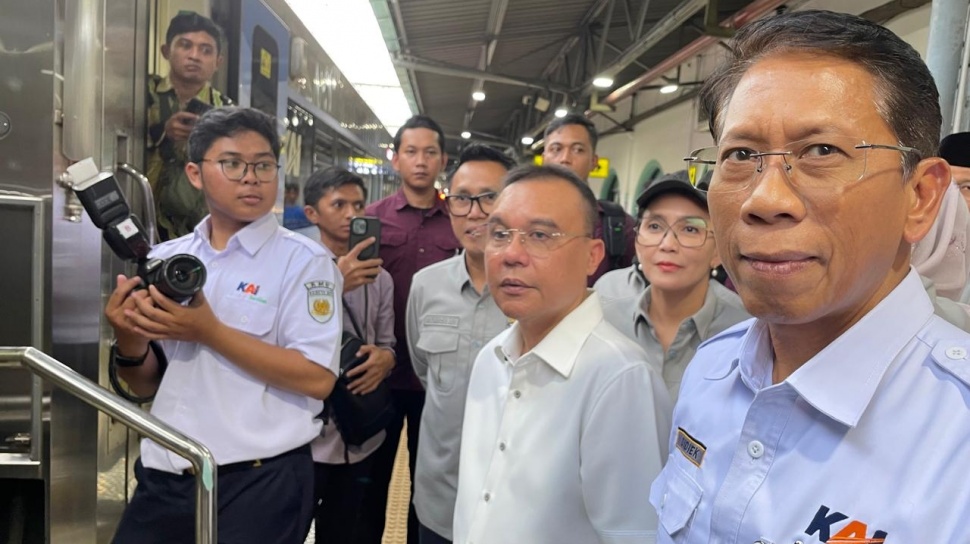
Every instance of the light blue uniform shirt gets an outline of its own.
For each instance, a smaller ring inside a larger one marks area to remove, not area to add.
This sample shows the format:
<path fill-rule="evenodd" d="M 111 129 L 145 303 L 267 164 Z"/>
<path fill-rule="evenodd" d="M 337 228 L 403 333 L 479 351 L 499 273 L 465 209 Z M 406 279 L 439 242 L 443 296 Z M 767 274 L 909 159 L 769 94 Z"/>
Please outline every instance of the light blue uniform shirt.
<path fill-rule="evenodd" d="M 970 336 L 937 316 L 917 274 L 913 271 L 867 315 L 781 383 L 772 385 L 773 356 L 766 323 L 756 320 L 747 321 L 702 344 L 684 377 L 674 415 L 669 458 L 661 474 L 652 486 L 650 499 L 660 518 L 659 543 L 673 543 L 811 544 L 852 537 L 893 544 L 970 543 L 970 455 L 966 455 L 970 437 Z"/>

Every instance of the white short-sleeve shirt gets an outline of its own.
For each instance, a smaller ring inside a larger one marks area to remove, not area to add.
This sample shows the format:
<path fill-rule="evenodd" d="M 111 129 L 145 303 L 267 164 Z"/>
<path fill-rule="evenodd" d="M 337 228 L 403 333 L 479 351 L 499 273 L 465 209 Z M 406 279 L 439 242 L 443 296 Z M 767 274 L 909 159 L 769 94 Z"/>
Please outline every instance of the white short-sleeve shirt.
<path fill-rule="evenodd" d="M 970 437 L 970 335 L 933 314 L 933 306 L 916 273 L 912 270 L 900 285 L 852 327 L 779 384 L 772 384 L 773 353 L 766 324 L 759 320 L 745 322 L 704 343 L 688 367 L 674 414 L 669 459 L 651 490 L 651 501 L 659 513 L 661 543 L 774 544 L 845 542 L 900 544 L 970 543 L 970 455 L 966 455 Z"/>
<path fill-rule="evenodd" d="M 308 359 L 336 373 L 342 325 L 339 272 L 317 243 L 279 226 L 275 216 L 269 214 L 233 234 L 223 251 L 214 250 L 209 241 L 209 218 L 202 221 L 193 233 L 155 247 L 150 257 L 167 258 L 180 253 L 192 254 L 202 261 L 208 273 L 203 291 L 216 316 L 225 324 L 270 344 L 298 351 Z M 218 465 L 275 456 L 310 442 L 320 433 L 321 421 L 314 419 L 322 408 L 322 401 L 272 386 L 249 374 L 206 346 L 191 342 L 161 341 L 168 363 L 150 413 L 211 449 Z M 190 462 L 146 439 L 141 443 L 142 461 L 145 467 L 177 473 L 189 467 Z"/>
<path fill-rule="evenodd" d="M 569 314 L 530 351 L 520 355 L 521 342 L 517 323 L 483 347 L 472 370 L 464 418 L 454 530 L 455 544 L 527 543 L 531 544 L 654 543 L 658 523 L 648 501 L 648 490 L 665 457 L 671 405 L 663 379 L 647 364 L 642 350 L 604 320 L 597 294 L 590 292 L 585 301 Z"/>

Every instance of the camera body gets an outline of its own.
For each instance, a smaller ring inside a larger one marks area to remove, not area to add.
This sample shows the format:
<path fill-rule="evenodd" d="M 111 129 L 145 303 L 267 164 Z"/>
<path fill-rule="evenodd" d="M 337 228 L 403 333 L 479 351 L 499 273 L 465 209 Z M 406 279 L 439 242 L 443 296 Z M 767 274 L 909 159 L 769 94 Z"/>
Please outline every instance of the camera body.
<path fill-rule="evenodd" d="M 92 159 L 88 158 L 66 169 L 76 181 L 73 190 L 95 225 L 102 230 L 104 240 L 116 255 L 123 260 L 138 263 L 137 275 L 141 278 L 145 289 L 152 284 L 164 295 L 178 302 L 189 300 L 203 287 L 206 279 L 206 270 L 202 262 L 193 255 L 179 254 L 166 259 L 147 259 L 152 244 L 138 218 L 130 213 L 130 208 L 113 174 L 98 171 Z"/>

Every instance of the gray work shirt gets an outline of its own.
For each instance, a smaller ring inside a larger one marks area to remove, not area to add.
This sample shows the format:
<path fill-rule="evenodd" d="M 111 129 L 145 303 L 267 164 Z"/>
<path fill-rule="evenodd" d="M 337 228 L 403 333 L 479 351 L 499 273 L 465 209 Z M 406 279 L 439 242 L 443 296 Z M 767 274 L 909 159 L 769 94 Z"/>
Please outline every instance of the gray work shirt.
<path fill-rule="evenodd" d="M 497 306 L 486 288 L 481 295 L 476 291 L 467 272 L 464 253 L 422 269 L 414 277 L 407 304 L 406 323 L 408 346 L 414 371 L 427 392 L 421 422 L 414 480 L 414 506 L 420 523 L 451 541 L 454 509 L 457 493 L 459 456 L 466 395 L 472 367 L 481 347 L 508 327 L 509 321 Z"/>
<path fill-rule="evenodd" d="M 624 334 L 638 343 L 647 353 L 647 360 L 662 376 L 672 399 L 676 401 L 684 372 L 700 343 L 737 323 L 751 318 L 738 296 L 715 280 L 710 280 L 704 303 L 699 311 L 681 324 L 666 354 L 655 334 L 647 312 L 651 297 L 651 290 L 635 266 L 610 272 L 602 277 L 594 287 L 600 296 L 605 319 Z"/>

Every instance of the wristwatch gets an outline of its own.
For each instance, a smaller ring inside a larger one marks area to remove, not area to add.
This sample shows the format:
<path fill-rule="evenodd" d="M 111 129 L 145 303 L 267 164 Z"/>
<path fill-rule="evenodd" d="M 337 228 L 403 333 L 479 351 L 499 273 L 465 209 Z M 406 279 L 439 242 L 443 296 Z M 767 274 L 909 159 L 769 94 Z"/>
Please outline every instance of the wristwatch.
<path fill-rule="evenodd" d="M 116 365 L 120 367 L 133 367 L 140 366 L 144 363 L 151 348 L 146 349 L 145 353 L 138 357 L 129 357 L 119 354 L 116 341 L 111 345 L 110 352 L 110 358 L 114 363 Z"/>

